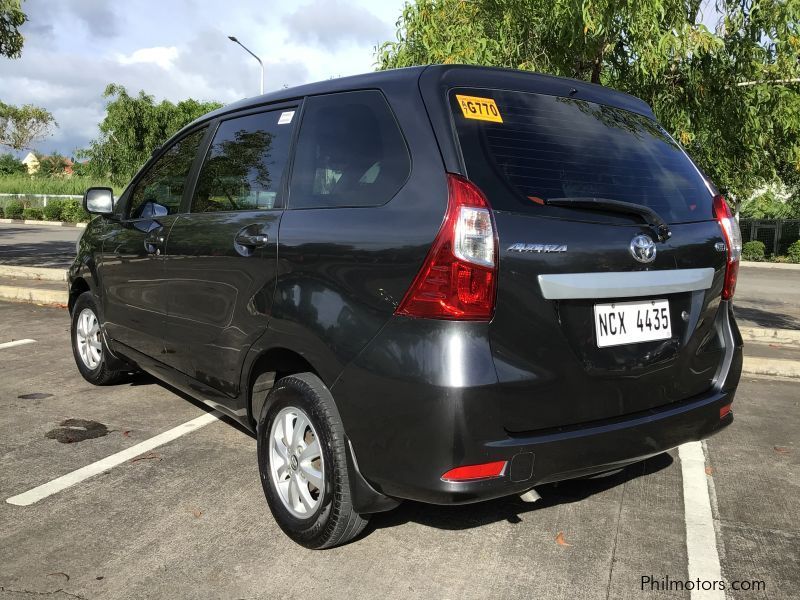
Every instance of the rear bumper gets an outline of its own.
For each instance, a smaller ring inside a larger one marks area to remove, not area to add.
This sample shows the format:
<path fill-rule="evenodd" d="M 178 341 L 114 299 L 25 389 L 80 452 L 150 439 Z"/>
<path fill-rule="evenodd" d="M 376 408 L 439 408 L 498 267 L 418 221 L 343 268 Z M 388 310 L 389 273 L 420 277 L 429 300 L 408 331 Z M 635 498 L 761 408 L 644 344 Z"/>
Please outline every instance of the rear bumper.
<path fill-rule="evenodd" d="M 685 400 L 613 418 L 527 432 L 510 432 L 504 427 L 501 407 L 508 399 L 508 388 L 499 382 L 485 323 L 448 323 L 394 318 L 355 361 L 348 366 L 332 388 L 362 476 L 376 491 L 386 496 L 438 504 L 465 504 L 524 492 L 536 485 L 599 473 L 637 462 L 690 441 L 705 439 L 732 423 L 733 412 L 720 419 L 720 409 L 733 401 L 741 370 L 741 338 L 729 310 L 724 310 L 720 325 L 724 330 L 725 357 L 711 390 Z M 454 467 L 500 461 L 509 461 L 502 477 L 468 482 L 446 482 L 440 476 Z"/>
<path fill-rule="evenodd" d="M 601 423 L 563 431 L 511 437 L 486 444 L 486 450 L 497 460 L 509 460 L 505 476 L 495 479 L 472 482 L 450 483 L 442 482 L 415 499 L 438 504 L 452 504 L 467 503 L 523 492 L 536 485 L 595 474 L 625 466 L 658 454 L 690 441 L 705 439 L 732 423 L 733 412 L 720 419 L 720 408 L 732 402 L 734 393 L 720 392 L 659 411 L 652 411 L 615 422 Z"/>

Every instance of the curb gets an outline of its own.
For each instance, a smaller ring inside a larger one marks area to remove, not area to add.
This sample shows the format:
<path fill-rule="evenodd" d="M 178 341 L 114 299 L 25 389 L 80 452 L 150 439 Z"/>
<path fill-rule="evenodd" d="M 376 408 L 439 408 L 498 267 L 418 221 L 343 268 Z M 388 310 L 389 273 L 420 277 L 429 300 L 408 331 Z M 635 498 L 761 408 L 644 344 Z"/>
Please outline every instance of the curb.
<path fill-rule="evenodd" d="M 33 220 L 27 219 L 23 220 L 15 219 L 0 218 L 0 223 L 6 224 L 27 225 L 32 225 L 56 227 L 63 227 L 86 228 L 87 224 L 86 222 L 78 223 L 74 223 L 39 220 Z"/>
<path fill-rule="evenodd" d="M 800 330 L 780 329 L 752 327 L 740 327 L 740 332 L 744 341 L 749 342 L 768 344 L 776 344 L 796 347 L 800 347 Z"/>
<path fill-rule="evenodd" d="M 67 271 L 62 269 L 35 267 L 14 266 L 0 265 L 0 277 L 7 277 L 17 279 L 56 281 L 64 282 L 67 281 Z"/>
<path fill-rule="evenodd" d="M 743 365 L 742 372 L 748 374 L 774 376 L 794 378 L 800 378 L 800 361 L 785 359 L 772 359 L 757 357 L 749 357 L 745 355 L 743 361 Z"/>
<path fill-rule="evenodd" d="M 741 261 L 741 267 L 748 267 L 772 269 L 797 270 L 800 270 L 800 264 L 790 263 L 777 263 L 765 262 L 745 261 Z"/>
<path fill-rule="evenodd" d="M 68 302 L 68 294 L 66 290 L 52 290 L 22 287 L 23 286 L 14 286 L 0 285 L 0 299 L 19 302 L 26 302 L 40 304 L 51 304 L 66 305 Z"/>

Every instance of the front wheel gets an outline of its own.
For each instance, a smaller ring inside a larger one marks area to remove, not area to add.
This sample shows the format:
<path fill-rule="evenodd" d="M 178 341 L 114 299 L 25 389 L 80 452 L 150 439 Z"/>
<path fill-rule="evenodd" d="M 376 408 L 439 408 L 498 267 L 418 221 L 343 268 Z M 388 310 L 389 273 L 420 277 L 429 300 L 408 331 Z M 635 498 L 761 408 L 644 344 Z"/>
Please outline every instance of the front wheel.
<path fill-rule="evenodd" d="M 110 358 L 101 334 L 97 306 L 90 292 L 86 291 L 80 295 L 73 306 L 71 330 L 72 349 L 75 361 L 81 374 L 86 380 L 95 385 L 108 385 L 119 381 L 126 372 L 112 369 L 109 365 Z"/>
<path fill-rule="evenodd" d="M 321 380 L 313 373 L 302 373 L 282 378 L 275 384 L 259 419 L 257 439 L 259 470 L 266 498 L 275 519 L 283 531 L 296 542 L 310 549 L 322 549 L 344 544 L 358 535 L 366 525 L 367 519 L 354 511 L 351 501 L 344 432 L 340 417 L 331 395 Z"/>

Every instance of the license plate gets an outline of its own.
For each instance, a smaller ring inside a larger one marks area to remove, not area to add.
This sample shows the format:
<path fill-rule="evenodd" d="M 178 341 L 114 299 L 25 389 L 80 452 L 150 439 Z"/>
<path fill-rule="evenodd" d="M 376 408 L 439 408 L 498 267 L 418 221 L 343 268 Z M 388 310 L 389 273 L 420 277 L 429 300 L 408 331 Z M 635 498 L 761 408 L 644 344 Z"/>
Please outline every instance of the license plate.
<path fill-rule="evenodd" d="M 642 302 L 622 302 L 607 304 L 596 304 L 594 308 L 596 337 L 598 347 L 605 347 L 626 344 L 667 339 L 671 337 L 671 326 L 668 300 L 661 299 Z"/>

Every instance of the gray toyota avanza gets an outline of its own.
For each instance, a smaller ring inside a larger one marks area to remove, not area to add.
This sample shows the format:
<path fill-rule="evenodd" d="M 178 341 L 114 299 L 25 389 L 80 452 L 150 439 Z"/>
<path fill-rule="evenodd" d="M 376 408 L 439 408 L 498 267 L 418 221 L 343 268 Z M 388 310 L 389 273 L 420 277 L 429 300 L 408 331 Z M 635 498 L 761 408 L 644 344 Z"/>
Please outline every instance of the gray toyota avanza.
<path fill-rule="evenodd" d="M 188 125 L 157 150 L 116 200 L 108 188 L 88 189 L 84 202 L 94 217 L 81 239 L 68 282 L 74 356 L 82 376 L 96 385 L 112 384 L 131 371 L 141 369 L 232 417 L 256 434 L 262 488 L 277 523 L 294 541 L 311 548 L 334 547 L 360 534 L 370 514 L 391 509 L 404 499 L 440 504 L 466 503 L 526 492 L 543 483 L 607 472 L 712 434 L 733 422 L 731 406 L 741 372 L 742 344 L 732 307 L 741 247 L 739 230 L 726 201 L 658 122 L 647 104 L 632 96 L 583 82 L 511 70 L 457 66 L 427 66 L 337 79 L 275 92 L 226 106 Z"/>

